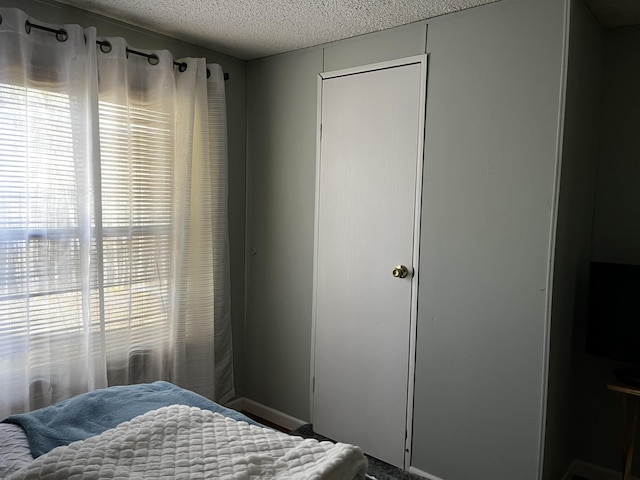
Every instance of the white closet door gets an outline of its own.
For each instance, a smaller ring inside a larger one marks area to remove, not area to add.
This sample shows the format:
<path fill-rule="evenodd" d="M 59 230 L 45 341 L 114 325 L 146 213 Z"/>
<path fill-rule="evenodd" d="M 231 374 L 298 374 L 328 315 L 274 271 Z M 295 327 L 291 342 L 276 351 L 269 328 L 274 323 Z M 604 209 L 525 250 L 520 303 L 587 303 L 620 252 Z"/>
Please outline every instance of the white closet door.
<path fill-rule="evenodd" d="M 418 62 L 323 78 L 321 82 L 321 136 L 318 174 L 315 288 L 314 431 L 334 439 L 360 445 L 365 452 L 394 465 L 404 466 L 412 327 L 416 282 L 413 273 L 416 256 L 416 224 L 422 156 L 425 75 L 423 62 Z M 405 265 L 409 273 L 405 278 L 394 277 L 393 270 L 398 265 Z"/>

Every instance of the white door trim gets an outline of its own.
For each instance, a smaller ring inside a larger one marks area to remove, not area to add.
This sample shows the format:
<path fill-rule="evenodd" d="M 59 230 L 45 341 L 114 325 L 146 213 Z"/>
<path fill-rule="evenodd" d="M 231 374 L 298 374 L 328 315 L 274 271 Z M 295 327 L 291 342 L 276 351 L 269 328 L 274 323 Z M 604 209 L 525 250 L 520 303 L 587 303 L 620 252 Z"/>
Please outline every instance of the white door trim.
<path fill-rule="evenodd" d="M 420 64 L 421 68 L 419 115 L 419 131 L 423 133 L 416 139 L 418 143 L 418 153 L 416 179 L 416 190 L 413 247 L 413 274 L 411 288 L 411 303 L 408 371 L 408 383 L 406 414 L 406 430 L 404 468 L 408 469 L 411 463 L 412 429 L 415 364 L 417 321 L 417 306 L 419 275 L 419 258 L 422 188 L 423 178 L 425 113 L 426 109 L 426 92 L 428 56 L 424 54 L 379 63 L 338 70 L 330 72 L 323 72 L 318 75 L 317 102 L 316 161 L 316 182 L 314 234 L 313 283 L 312 308 L 311 354 L 310 371 L 310 417 L 313 422 L 314 414 L 314 386 L 316 339 L 317 264 L 319 224 L 320 161 L 321 157 L 322 85 L 323 80 L 343 76 L 415 64 Z"/>

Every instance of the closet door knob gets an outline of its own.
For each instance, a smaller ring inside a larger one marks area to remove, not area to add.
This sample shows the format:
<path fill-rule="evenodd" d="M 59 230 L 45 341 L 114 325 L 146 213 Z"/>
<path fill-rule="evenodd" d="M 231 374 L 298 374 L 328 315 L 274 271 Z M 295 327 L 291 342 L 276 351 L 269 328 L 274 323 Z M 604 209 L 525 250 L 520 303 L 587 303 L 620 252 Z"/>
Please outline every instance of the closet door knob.
<path fill-rule="evenodd" d="M 394 268 L 392 273 L 395 278 L 404 278 L 408 276 L 409 272 L 406 266 L 402 265 L 399 265 Z"/>

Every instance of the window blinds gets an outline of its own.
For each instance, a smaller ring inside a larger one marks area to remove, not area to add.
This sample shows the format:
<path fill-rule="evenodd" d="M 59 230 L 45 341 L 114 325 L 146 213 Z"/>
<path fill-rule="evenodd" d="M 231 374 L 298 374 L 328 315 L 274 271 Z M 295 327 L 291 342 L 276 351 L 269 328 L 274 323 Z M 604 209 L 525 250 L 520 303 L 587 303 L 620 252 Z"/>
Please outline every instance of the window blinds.
<path fill-rule="evenodd" d="M 73 154 L 74 142 L 71 106 L 68 96 L 40 89 L 0 85 L 0 339 L 7 346 L 16 336 L 30 334 L 30 342 L 38 341 L 37 334 L 42 332 L 43 361 L 47 361 L 53 343 L 67 350 L 74 348 L 73 332 L 92 330 L 105 339 L 106 358 L 119 356 L 122 351 L 150 351 L 159 346 L 164 350 L 171 334 L 168 317 L 168 280 L 172 261 L 173 167 L 173 117 L 167 113 L 104 102 L 99 104 L 101 194 L 98 218 L 80 219 L 79 196 L 76 188 L 79 169 Z M 90 269 L 88 298 L 83 298 L 80 221 L 91 222 L 90 258 L 85 261 Z M 83 322 L 83 307 L 91 312 Z"/>

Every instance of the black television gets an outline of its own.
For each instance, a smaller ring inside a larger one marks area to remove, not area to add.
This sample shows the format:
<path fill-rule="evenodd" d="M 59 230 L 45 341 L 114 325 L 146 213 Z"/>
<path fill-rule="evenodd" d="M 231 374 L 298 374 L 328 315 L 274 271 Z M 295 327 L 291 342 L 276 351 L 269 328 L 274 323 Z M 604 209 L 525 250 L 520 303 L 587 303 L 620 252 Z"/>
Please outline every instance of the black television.
<path fill-rule="evenodd" d="M 614 374 L 623 382 L 640 388 L 640 265 L 592 262 L 590 268 L 588 321 L 586 335 L 586 348 L 587 352 L 626 364 L 614 370 Z"/>

